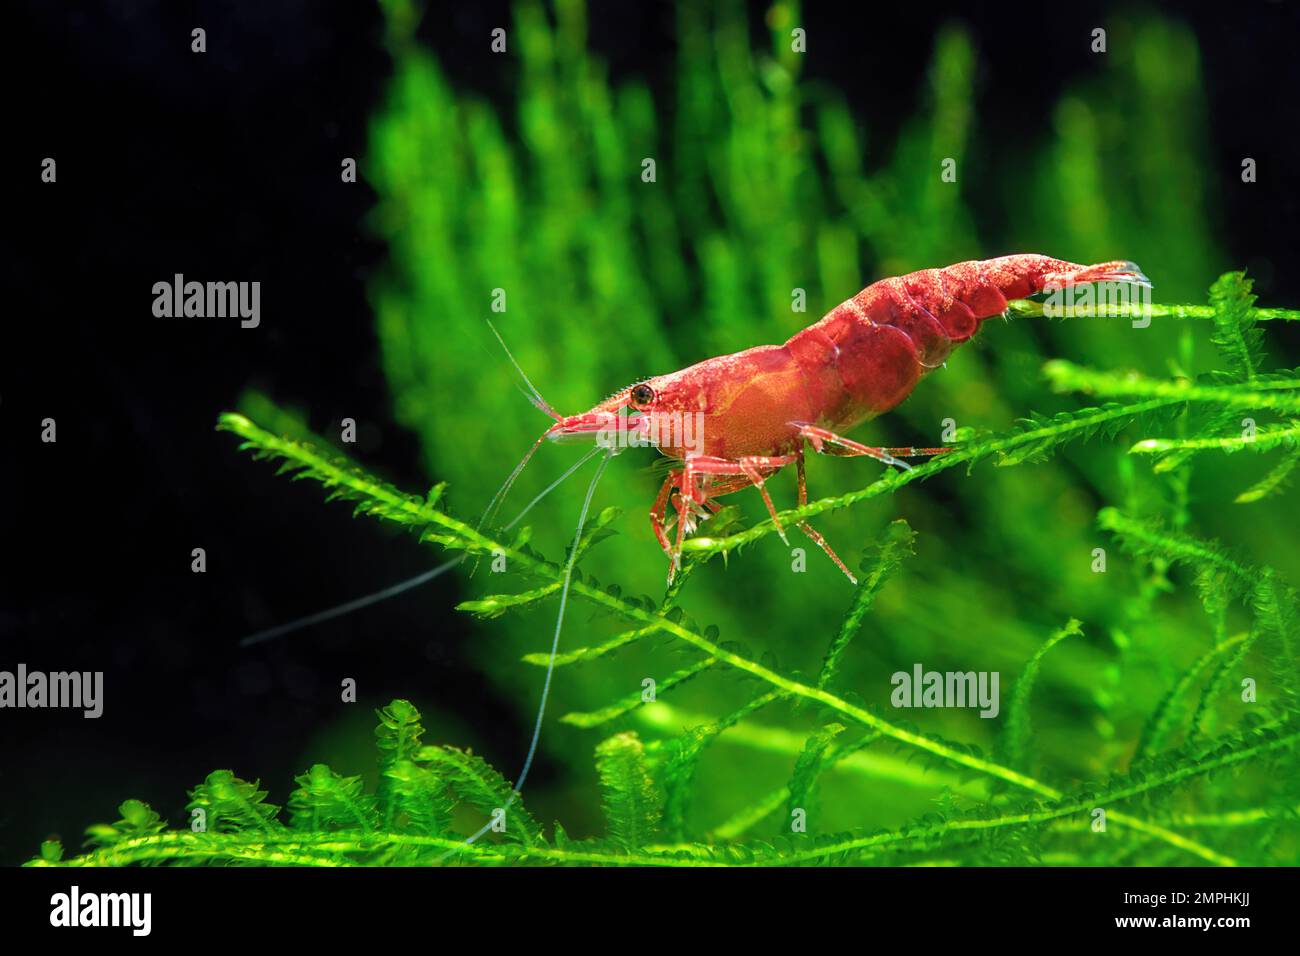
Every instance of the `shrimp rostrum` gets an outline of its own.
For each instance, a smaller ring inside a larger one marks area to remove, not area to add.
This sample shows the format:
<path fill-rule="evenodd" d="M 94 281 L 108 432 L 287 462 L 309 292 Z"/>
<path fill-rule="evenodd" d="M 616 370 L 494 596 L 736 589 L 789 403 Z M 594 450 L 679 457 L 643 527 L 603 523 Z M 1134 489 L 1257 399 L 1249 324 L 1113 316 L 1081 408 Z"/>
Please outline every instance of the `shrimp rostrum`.
<path fill-rule="evenodd" d="M 1087 266 L 1034 254 L 1020 254 L 920 271 L 876 281 L 785 342 L 707 359 L 687 368 L 635 383 L 579 415 L 561 416 L 537 398 L 537 403 L 556 420 L 539 440 L 595 439 L 603 444 L 621 431 L 674 460 L 649 516 L 657 540 L 669 557 L 669 582 L 679 566 L 683 540 L 718 507 L 717 498 L 754 486 L 759 491 L 783 541 L 787 538 L 764 482 L 788 465 L 796 466 L 798 505 L 806 504 L 805 449 L 824 454 L 871 457 L 886 464 L 907 467 L 902 458 L 943 454 L 946 448 L 880 448 L 856 442 L 843 434 L 902 403 L 923 376 L 943 364 L 954 347 L 972 338 L 982 321 L 1005 312 L 1007 301 L 1043 291 L 1047 286 L 1105 282 L 1148 283 L 1136 265 L 1122 260 Z M 828 542 L 804 520 L 798 525 L 852 581 L 853 576 Z"/>

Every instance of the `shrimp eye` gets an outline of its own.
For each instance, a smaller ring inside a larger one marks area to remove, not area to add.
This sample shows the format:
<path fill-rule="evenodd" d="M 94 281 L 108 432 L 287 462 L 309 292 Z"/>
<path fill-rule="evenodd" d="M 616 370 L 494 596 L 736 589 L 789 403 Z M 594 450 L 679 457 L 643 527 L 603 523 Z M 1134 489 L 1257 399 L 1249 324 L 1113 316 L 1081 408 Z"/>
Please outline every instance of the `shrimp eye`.
<path fill-rule="evenodd" d="M 648 384 L 642 383 L 632 388 L 630 395 L 632 402 L 637 405 L 649 405 L 654 399 L 655 395 L 654 391 Z"/>

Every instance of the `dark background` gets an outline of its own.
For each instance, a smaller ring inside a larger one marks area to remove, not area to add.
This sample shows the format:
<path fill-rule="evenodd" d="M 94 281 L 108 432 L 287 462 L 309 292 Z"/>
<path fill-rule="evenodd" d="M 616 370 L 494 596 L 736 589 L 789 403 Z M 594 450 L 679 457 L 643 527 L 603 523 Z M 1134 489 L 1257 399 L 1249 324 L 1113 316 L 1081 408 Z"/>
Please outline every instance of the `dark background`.
<path fill-rule="evenodd" d="M 338 715 L 341 676 L 359 680 L 364 708 L 398 697 L 435 696 L 511 755 L 526 731 L 488 683 L 463 663 L 454 579 L 250 652 L 236 648 L 240 636 L 409 576 L 430 565 L 433 553 L 306 492 L 235 452 L 235 440 L 211 427 L 250 385 L 303 408 L 318 431 L 349 415 L 362 424 L 365 463 L 408 490 L 427 487 L 413 437 L 392 425 L 363 283 L 386 255 L 364 222 L 374 198 L 365 183 L 339 183 L 340 158 L 365 156 L 367 123 L 389 77 L 378 12 L 364 3 L 102 4 L 73 12 L 60 4 L 31 3 L 6 15 L 6 309 L 0 383 L 5 568 L 0 596 L 0 669 L 106 671 L 106 715 L 94 722 L 68 711 L 0 711 L 0 864 L 19 863 L 55 834 L 73 851 L 87 823 L 113 819 L 121 798 L 142 797 L 172 821 L 183 818 L 184 791 L 218 765 L 269 782 L 282 798 L 284 767 L 299 767 L 308 735 Z M 938 25 L 954 15 L 971 26 L 981 54 L 979 124 L 999 137 L 1044 124 L 1063 87 L 1091 66 L 1085 38 L 1112 4 L 867 5 L 851 16 L 835 5 L 809 4 L 801 19 L 819 46 L 806 72 L 840 88 L 876 137 L 887 140 L 913 110 Z M 1161 8 L 1184 16 L 1201 42 L 1214 162 L 1238 170 L 1242 155 L 1257 157 L 1262 182 L 1215 223 L 1239 267 L 1269 249 L 1276 267 L 1256 287 L 1272 304 L 1300 304 L 1300 278 L 1290 267 L 1299 218 L 1292 167 L 1300 150 L 1293 103 L 1300 81 L 1298 12 L 1278 3 Z M 457 84 L 508 106 L 512 67 L 486 55 L 489 30 L 511 24 L 507 3 L 488 2 L 426 15 L 420 32 Z M 592 4 L 589 40 L 614 72 L 668 84 L 675 32 L 669 4 Z M 244 331 L 235 320 L 157 320 L 150 286 L 178 272 L 199 278 L 262 281 L 262 326 Z M 979 215 L 1004 220 L 999 197 L 972 198 Z M 58 444 L 40 443 L 40 420 L 57 419 Z M 207 54 L 190 53 L 192 27 L 207 29 Z M 40 183 L 40 162 L 57 159 L 58 184 Z M 189 571 L 194 547 L 207 549 L 207 574 Z"/>

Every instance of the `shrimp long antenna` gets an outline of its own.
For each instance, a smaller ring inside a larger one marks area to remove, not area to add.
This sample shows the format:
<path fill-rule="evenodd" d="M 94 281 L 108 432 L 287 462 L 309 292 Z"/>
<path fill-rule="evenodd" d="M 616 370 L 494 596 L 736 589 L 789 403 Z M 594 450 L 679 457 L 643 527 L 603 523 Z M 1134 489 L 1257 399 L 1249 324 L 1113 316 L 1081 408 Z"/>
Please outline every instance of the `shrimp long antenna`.
<path fill-rule="evenodd" d="M 514 357 L 498 331 L 490 320 L 486 320 L 488 326 L 501 346 L 507 357 L 525 384 L 535 405 L 554 420 L 558 421 L 562 418 L 543 398 Z"/>
<path fill-rule="evenodd" d="M 502 530 L 508 531 L 515 527 L 532 508 L 588 461 L 605 449 L 597 447 L 587 453 L 526 505 Z"/>
<path fill-rule="evenodd" d="M 490 500 L 476 526 L 476 530 L 482 530 L 490 521 L 508 493 L 514 482 L 524 469 L 546 437 L 545 433 L 536 440 L 536 441 L 499 487 Z"/>
<path fill-rule="evenodd" d="M 516 783 L 502 810 L 507 810 L 521 793 L 532 766 L 540 740 L 541 730 L 549 696 L 572 577 L 585 524 L 597 484 L 613 454 L 612 449 L 601 460 L 587 490 L 580 513 L 571 550 L 566 565 L 560 595 L 560 602 L 541 696 L 527 753 Z M 473 843 L 490 829 L 495 821 L 495 817 L 464 841 L 466 846 Z M 439 860 L 444 859 L 461 849 L 457 848 L 446 852 Z"/>
<path fill-rule="evenodd" d="M 247 647 L 326 621 L 339 617 L 417 587 L 439 576 L 463 562 L 468 555 L 462 555 L 408 579 L 368 595 L 354 599 L 334 607 L 314 613 L 291 622 L 258 632 L 241 639 L 238 646 Z"/>
<path fill-rule="evenodd" d="M 507 477 L 490 500 L 476 526 L 476 530 L 480 530 L 491 521 L 517 478 L 545 439 L 547 433 L 543 433 Z M 510 351 L 503 338 L 490 320 L 486 320 L 487 325 L 501 346 L 507 357 L 527 388 L 524 392 L 529 401 L 546 414 L 558 422 L 563 418 L 546 402 Z M 524 509 L 525 512 L 540 500 L 540 496 Z M 543 495 L 553 489 L 559 482 L 555 482 Z M 561 479 L 568 476 L 574 469 L 570 469 Z"/>
<path fill-rule="evenodd" d="M 246 647 L 267 641 L 304 628 L 336 618 L 395 596 L 432 580 L 466 560 L 467 553 L 406 580 L 336 606 L 247 636 L 240 640 L 239 646 Z M 597 448 L 587 453 L 524 507 L 503 530 L 510 530 L 539 502 L 583 465 L 603 449 Z M 499 505 L 505 494 L 543 439 L 539 439 L 497 492 L 478 523 L 481 528 L 494 508 Z"/>
<path fill-rule="evenodd" d="M 406 580 L 344 603 L 247 636 L 240 640 L 239 647 L 249 647 L 339 617 L 403 593 L 436 578 L 465 561 L 468 555 L 462 555 Z M 476 527 L 480 529 L 493 518 L 515 481 L 524 469 L 547 436 L 543 433 L 508 476 L 489 502 Z M 559 422 L 562 418 L 543 398 L 512 354 L 492 322 L 488 319 L 487 324 L 526 387 L 525 394 L 529 401 L 550 417 Z M 541 500 L 596 453 L 598 448 L 581 459 L 528 504 L 506 528 L 511 528 Z"/>

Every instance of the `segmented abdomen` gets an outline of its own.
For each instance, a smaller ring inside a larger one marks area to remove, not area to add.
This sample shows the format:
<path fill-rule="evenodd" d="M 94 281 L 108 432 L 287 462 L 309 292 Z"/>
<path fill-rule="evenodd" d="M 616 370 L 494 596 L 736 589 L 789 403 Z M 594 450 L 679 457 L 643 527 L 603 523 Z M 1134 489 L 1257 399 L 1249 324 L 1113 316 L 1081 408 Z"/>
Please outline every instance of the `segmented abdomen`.
<path fill-rule="evenodd" d="M 822 424 L 845 429 L 900 404 L 923 374 L 943 364 L 953 349 L 973 335 L 983 320 L 1003 312 L 1008 300 L 1040 292 L 1048 282 L 1123 280 L 1146 281 L 1133 263 L 1113 262 L 1088 267 L 1035 254 L 1021 254 L 986 260 L 974 260 L 879 280 L 830 311 L 823 319 L 793 336 L 785 345 L 804 373 L 811 404 L 822 410 Z"/>

